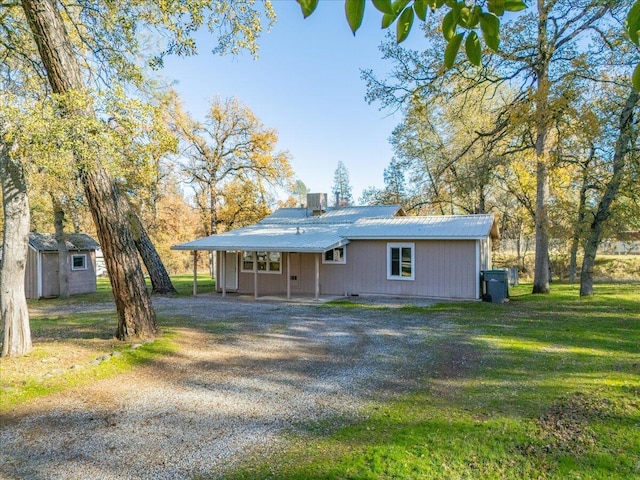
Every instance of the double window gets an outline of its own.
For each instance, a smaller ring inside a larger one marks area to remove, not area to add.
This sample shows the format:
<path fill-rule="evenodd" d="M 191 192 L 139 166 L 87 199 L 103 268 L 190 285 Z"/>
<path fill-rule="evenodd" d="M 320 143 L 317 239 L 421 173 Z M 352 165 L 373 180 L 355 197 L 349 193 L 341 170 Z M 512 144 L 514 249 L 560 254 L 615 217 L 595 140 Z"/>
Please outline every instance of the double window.
<path fill-rule="evenodd" d="M 87 270 L 87 255 L 85 254 L 75 254 L 71 256 L 71 270 Z"/>
<path fill-rule="evenodd" d="M 387 280 L 414 280 L 415 276 L 415 245 L 412 243 L 387 243 Z"/>
<path fill-rule="evenodd" d="M 329 250 L 325 251 L 323 255 L 323 264 L 346 264 L 346 251 L 344 246 L 341 247 L 339 247 Z"/>
<path fill-rule="evenodd" d="M 242 253 L 242 272 L 254 272 L 254 263 L 257 262 L 257 271 L 261 273 L 281 273 L 281 252 L 256 252 L 246 251 Z"/>

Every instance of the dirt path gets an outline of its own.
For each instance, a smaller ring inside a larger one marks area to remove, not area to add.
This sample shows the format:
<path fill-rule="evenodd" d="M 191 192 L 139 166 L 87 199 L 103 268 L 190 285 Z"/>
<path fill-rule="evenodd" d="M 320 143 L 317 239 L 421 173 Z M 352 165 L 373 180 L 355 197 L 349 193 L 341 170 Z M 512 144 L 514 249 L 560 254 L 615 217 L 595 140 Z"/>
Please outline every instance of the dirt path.
<path fill-rule="evenodd" d="M 389 310 L 323 308 L 319 306 L 237 301 L 200 297 L 189 299 L 155 299 L 158 314 L 189 319 L 181 326 L 177 319 L 179 352 L 131 372 L 38 400 L 2 419 L 0 438 L 0 479 L 183 479 L 201 476 L 221 476 L 253 451 L 270 452 L 283 446 L 283 432 L 303 429 L 305 424 L 327 418 L 343 423 L 356 416 L 364 404 L 412 388 L 429 353 L 420 347 L 425 337 L 442 325 L 421 315 Z"/>

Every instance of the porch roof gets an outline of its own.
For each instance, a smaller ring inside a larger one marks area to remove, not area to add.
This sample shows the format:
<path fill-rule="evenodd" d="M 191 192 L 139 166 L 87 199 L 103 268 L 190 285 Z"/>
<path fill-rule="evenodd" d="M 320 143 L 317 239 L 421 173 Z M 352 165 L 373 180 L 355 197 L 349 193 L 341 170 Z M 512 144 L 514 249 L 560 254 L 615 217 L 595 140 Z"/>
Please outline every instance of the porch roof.
<path fill-rule="evenodd" d="M 338 235 L 335 226 L 328 227 L 313 225 L 296 226 L 292 225 L 255 225 L 203 238 L 170 247 L 175 250 L 206 250 L 229 251 L 235 250 L 250 251 L 266 251 L 312 253 L 318 253 L 347 244 L 348 240 Z"/>

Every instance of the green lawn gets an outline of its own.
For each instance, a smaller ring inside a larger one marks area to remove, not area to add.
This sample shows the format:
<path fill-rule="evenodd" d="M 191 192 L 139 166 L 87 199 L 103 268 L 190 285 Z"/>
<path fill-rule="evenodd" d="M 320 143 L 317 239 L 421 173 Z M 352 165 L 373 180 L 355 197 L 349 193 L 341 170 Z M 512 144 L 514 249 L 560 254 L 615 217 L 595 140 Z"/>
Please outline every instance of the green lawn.
<path fill-rule="evenodd" d="M 499 305 L 475 302 L 440 303 L 431 307 L 390 308 L 387 316 L 424 315 L 425 324 L 433 333 L 422 347 L 431 351 L 430 360 L 421 366 L 420 389 L 400 396 L 392 403 L 371 404 L 357 423 L 335 427 L 341 420 L 309 425 L 302 434 L 291 435 L 287 450 L 275 456 L 254 460 L 230 477 L 238 479 L 591 479 L 640 479 L 640 283 L 597 284 L 594 298 L 579 299 L 577 285 L 553 284 L 551 295 L 530 295 L 531 285 L 513 288 L 510 303 Z M 173 325 L 202 328 L 200 323 L 188 324 L 188 320 L 162 319 L 165 336 L 136 350 L 112 340 L 116 319 L 113 311 L 31 318 L 36 348 L 29 357 L 2 360 L 0 413 L 33 398 L 134 368 L 141 362 L 152 361 L 175 350 Z M 107 280 L 100 280 L 97 294 L 73 297 L 65 302 L 100 302 L 112 299 Z M 191 295 L 191 276 L 173 277 L 180 295 Z M 87 365 L 50 378 L 45 374 L 65 362 L 68 368 L 74 364 Z M 89 366 L 87 361 L 116 350 L 122 354 L 111 361 Z M 340 303 L 318 307 L 338 313 L 345 308 L 382 308 Z M 203 277 L 199 282 L 199 291 L 212 290 L 214 282 Z"/>
<path fill-rule="evenodd" d="M 510 304 L 500 305 L 481 303 L 450 303 L 422 309 L 426 318 L 448 319 L 450 327 L 438 332 L 423 346 L 433 352 L 430 363 L 424 365 L 420 391 L 401 396 L 394 403 L 371 405 L 363 421 L 333 431 L 321 425 L 311 426 L 306 434 L 294 437 L 286 453 L 239 470 L 233 478 L 338 479 L 640 479 L 640 288 L 639 284 L 596 285 L 596 297 L 579 300 L 577 286 L 553 284 L 551 295 L 530 295 L 530 284 L 514 288 Z M 414 307 L 397 315 L 419 312 Z"/>

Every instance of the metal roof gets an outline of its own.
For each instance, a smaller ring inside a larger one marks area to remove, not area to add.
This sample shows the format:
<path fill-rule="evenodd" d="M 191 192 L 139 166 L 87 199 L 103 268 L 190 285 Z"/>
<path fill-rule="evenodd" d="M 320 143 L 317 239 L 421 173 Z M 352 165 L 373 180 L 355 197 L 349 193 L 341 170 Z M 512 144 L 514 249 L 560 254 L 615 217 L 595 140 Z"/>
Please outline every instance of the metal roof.
<path fill-rule="evenodd" d="M 343 237 L 354 240 L 359 239 L 477 239 L 485 238 L 490 235 L 497 236 L 497 230 L 494 226 L 494 217 L 490 215 L 454 215 L 450 216 L 394 217 L 382 219 L 361 219 L 351 225 L 342 228 L 338 231 Z"/>
<path fill-rule="evenodd" d="M 399 205 L 384 205 L 380 206 L 355 206 L 335 208 L 330 208 L 325 212 L 319 215 L 312 215 L 311 211 L 305 208 L 283 208 L 278 210 L 259 222 L 259 224 L 267 225 L 284 224 L 296 225 L 311 224 L 350 224 L 364 218 L 387 218 L 396 215 L 404 215 L 404 213 Z"/>
<path fill-rule="evenodd" d="M 299 252 L 318 253 L 347 244 L 351 240 L 362 239 L 413 240 L 428 239 L 483 239 L 490 235 L 497 236 L 493 215 L 443 216 L 421 217 L 393 216 L 404 213 L 398 206 L 384 206 L 382 207 L 345 207 L 314 217 L 307 217 L 304 209 L 288 208 L 279 210 L 256 225 L 250 226 L 172 246 L 173 250 L 224 250 Z"/>
<path fill-rule="evenodd" d="M 82 233 L 72 233 L 67 235 L 67 240 L 66 244 L 69 251 L 89 250 L 95 250 L 100 249 L 100 244 L 90 236 Z M 57 242 L 53 233 L 29 233 L 29 245 L 37 251 L 57 251 L 58 247 Z"/>
<path fill-rule="evenodd" d="M 175 250 L 227 250 L 296 252 L 319 253 L 346 244 L 347 240 L 337 234 L 337 228 L 333 226 L 294 226 L 258 225 L 243 228 L 203 238 L 170 247 Z"/>

